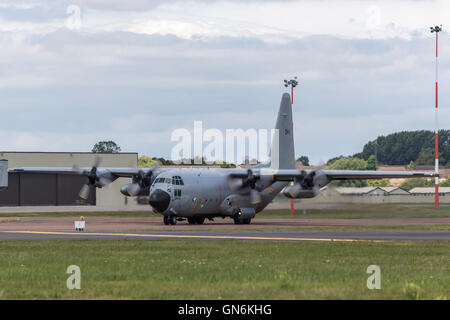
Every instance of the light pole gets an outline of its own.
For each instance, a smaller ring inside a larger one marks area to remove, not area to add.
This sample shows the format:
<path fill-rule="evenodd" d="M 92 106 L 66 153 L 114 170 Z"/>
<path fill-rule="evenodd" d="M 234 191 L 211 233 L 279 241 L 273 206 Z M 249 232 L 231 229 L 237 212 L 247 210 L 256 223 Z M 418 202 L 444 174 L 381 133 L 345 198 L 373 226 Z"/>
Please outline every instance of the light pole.
<path fill-rule="evenodd" d="M 284 86 L 287 87 L 291 87 L 291 104 L 293 104 L 293 89 L 298 85 L 297 76 L 295 76 L 294 79 L 288 80 L 284 80 Z"/>
<path fill-rule="evenodd" d="M 435 44 L 436 53 L 435 86 L 435 173 L 438 174 L 439 170 L 438 149 L 438 140 L 439 142 L 438 133 L 438 33 L 442 31 L 442 25 L 438 26 L 430 27 L 432 33 L 436 33 L 436 46 Z M 435 180 L 435 210 L 439 210 L 439 179 L 436 175 Z"/>
<path fill-rule="evenodd" d="M 286 80 L 284 80 L 284 85 L 287 89 L 287 87 L 291 87 L 291 105 L 293 105 L 293 92 L 294 88 L 298 85 L 297 76 L 295 76 L 294 79 Z M 295 210 L 294 207 L 294 199 L 291 199 L 290 208 L 290 214 L 293 215 Z"/>

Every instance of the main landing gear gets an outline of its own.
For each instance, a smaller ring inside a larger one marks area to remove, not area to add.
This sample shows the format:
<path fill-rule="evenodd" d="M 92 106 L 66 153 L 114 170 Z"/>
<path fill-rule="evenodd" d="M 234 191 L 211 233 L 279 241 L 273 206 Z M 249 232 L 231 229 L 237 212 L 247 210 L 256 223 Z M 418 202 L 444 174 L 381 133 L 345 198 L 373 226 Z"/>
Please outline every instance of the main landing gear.
<path fill-rule="evenodd" d="M 236 224 L 250 224 L 251 222 L 251 218 L 242 219 L 236 216 L 234 217 L 233 217 L 235 225 Z"/>
<path fill-rule="evenodd" d="M 165 225 L 176 225 L 177 221 L 178 220 L 185 220 L 185 218 L 178 218 L 175 216 L 164 216 L 163 219 Z M 205 217 L 191 217 L 187 218 L 189 224 L 193 225 L 194 224 L 202 225 L 205 221 Z M 252 219 L 253 218 L 247 218 L 243 219 L 237 216 L 236 215 L 233 219 L 235 224 L 250 224 Z M 213 219 L 211 218 L 207 218 L 211 220 Z"/>
<path fill-rule="evenodd" d="M 203 224 L 205 220 L 205 218 L 203 217 L 190 217 L 188 218 L 187 219 L 189 224 Z"/>

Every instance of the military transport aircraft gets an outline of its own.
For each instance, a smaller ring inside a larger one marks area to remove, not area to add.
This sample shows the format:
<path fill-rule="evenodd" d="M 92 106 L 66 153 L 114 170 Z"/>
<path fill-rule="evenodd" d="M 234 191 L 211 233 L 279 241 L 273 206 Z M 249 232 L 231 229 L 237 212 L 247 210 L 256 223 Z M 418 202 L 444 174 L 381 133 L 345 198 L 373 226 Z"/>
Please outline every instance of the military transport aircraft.
<path fill-rule="evenodd" d="M 148 195 L 150 205 L 154 211 L 162 215 L 164 223 L 174 225 L 179 221 L 187 219 L 190 224 L 202 224 L 206 218 L 211 220 L 215 217 L 231 217 L 236 224 L 249 224 L 254 216 L 268 205 L 276 195 L 283 191 L 284 195 L 290 198 L 312 198 L 320 194 L 320 190 L 333 180 L 425 177 L 436 177 L 437 173 L 388 171 L 325 170 L 321 169 L 309 170 L 295 169 L 292 110 L 291 102 L 289 93 L 283 93 L 275 128 L 278 133 L 273 140 L 270 161 L 266 164 L 260 164 L 247 168 L 161 168 L 157 166 L 150 168 L 98 168 L 99 160 L 90 168 L 44 168 L 32 167 L 9 169 L 14 171 L 53 173 L 81 174 L 87 176 L 87 182 L 80 191 L 80 197 L 87 198 L 91 186 L 102 188 L 120 177 L 132 177 L 132 183 L 122 186 L 121 191 L 125 196 L 135 196 Z"/>

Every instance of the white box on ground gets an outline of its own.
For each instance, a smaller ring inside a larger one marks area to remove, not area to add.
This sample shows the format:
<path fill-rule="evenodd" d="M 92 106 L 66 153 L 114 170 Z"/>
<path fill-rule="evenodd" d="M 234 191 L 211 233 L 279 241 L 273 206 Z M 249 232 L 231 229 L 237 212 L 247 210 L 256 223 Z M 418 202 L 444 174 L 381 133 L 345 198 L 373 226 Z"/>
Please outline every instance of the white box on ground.
<path fill-rule="evenodd" d="M 85 228 L 85 221 L 75 221 L 74 224 L 75 224 L 75 228 L 77 231 L 82 230 L 86 229 Z"/>

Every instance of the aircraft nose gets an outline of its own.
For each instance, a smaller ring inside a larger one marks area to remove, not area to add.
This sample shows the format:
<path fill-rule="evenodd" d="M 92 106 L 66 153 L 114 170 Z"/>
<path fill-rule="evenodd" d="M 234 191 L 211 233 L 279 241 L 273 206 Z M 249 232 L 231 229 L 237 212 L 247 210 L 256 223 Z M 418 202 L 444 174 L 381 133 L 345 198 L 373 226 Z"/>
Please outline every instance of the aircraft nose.
<path fill-rule="evenodd" d="M 150 195 L 149 204 L 157 211 L 161 213 L 165 211 L 168 207 L 170 202 L 170 195 L 166 192 L 159 189 L 157 189 Z"/>

